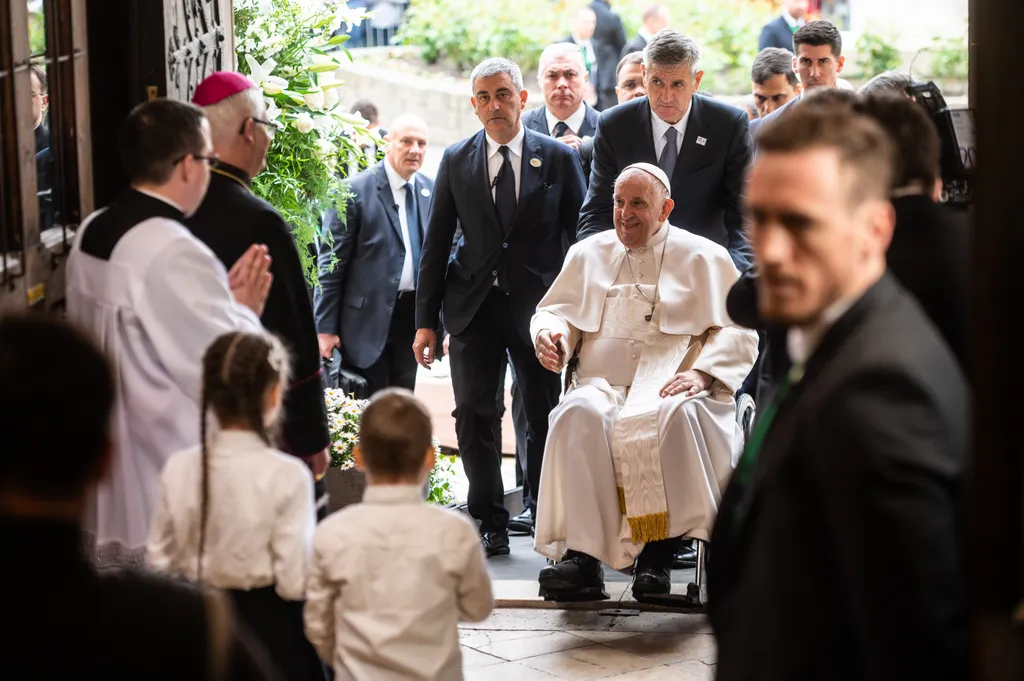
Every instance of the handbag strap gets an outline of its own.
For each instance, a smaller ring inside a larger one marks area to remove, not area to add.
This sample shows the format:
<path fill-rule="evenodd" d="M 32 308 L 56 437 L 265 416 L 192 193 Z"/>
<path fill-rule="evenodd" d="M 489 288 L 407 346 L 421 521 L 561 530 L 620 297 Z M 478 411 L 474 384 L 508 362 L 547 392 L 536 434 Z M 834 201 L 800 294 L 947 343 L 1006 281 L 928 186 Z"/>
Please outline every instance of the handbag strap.
<path fill-rule="evenodd" d="M 205 589 L 204 594 L 206 605 L 209 675 L 210 681 L 221 681 L 228 678 L 228 668 L 230 656 L 232 621 L 232 613 L 230 605 L 225 594 L 217 589 Z"/>

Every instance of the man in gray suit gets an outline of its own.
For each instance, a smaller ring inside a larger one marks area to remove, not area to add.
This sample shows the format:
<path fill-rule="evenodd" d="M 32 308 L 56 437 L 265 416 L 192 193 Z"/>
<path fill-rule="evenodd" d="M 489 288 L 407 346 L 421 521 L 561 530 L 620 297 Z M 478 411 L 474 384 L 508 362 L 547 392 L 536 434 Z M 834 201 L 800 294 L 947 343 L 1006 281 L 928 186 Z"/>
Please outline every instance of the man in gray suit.
<path fill-rule="evenodd" d="M 324 358 L 331 358 L 334 348 L 341 348 L 343 366 L 366 378 L 369 394 L 393 386 L 414 390 L 417 364 L 410 350 L 415 336 L 415 292 L 419 262 L 434 181 L 419 174 L 428 143 L 427 125 L 416 116 L 404 115 L 395 119 L 388 128 L 385 159 L 355 176 L 349 186 L 352 192 L 343 221 L 333 211 L 324 222 L 332 238 L 322 240 L 319 249 L 320 286 L 315 293 L 314 308 L 320 352 Z"/>

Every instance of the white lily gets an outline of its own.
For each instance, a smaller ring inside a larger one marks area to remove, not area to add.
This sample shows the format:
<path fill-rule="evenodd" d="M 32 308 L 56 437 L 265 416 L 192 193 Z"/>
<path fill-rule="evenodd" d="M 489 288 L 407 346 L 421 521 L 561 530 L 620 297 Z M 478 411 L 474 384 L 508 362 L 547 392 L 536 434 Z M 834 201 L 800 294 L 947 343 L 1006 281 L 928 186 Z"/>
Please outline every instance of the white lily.
<path fill-rule="evenodd" d="M 319 111 L 323 109 L 325 104 L 325 94 L 321 89 L 310 93 L 304 94 L 303 97 L 308 107 L 315 111 Z"/>
<path fill-rule="evenodd" d="M 276 61 L 271 58 L 261 64 L 250 54 L 246 54 L 245 59 L 250 71 L 250 78 L 259 86 L 263 89 L 265 93 L 271 95 L 280 94 L 284 89 L 288 87 L 288 80 L 271 75 L 277 65 Z"/>
<path fill-rule="evenodd" d="M 309 113 L 302 113 L 296 117 L 294 124 L 295 128 L 302 134 L 306 134 L 313 130 L 315 126 L 315 123 Z"/>
<path fill-rule="evenodd" d="M 339 91 L 335 88 L 324 90 L 324 109 L 331 112 L 340 102 L 340 96 Z"/>

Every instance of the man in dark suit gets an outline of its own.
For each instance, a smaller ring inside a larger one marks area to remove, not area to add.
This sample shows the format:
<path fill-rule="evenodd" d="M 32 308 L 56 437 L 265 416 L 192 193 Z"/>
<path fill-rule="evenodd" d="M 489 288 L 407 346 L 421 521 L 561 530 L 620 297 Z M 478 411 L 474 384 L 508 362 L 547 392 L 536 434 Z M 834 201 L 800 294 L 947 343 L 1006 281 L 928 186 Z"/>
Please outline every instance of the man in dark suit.
<path fill-rule="evenodd" d="M 741 207 L 741 194 L 745 169 L 750 159 L 748 119 L 742 110 L 695 93 L 704 74 L 698 69 L 700 50 L 690 38 L 667 28 L 653 38 L 645 50 L 643 69 L 647 98 L 630 101 L 602 114 L 594 143 L 594 158 L 589 189 L 579 220 L 580 238 L 612 228 L 612 195 L 615 179 L 624 168 L 636 162 L 647 162 L 660 166 L 672 180 L 672 195 L 676 202 L 669 220 L 672 224 L 709 239 L 727 248 L 740 272 L 748 269 L 750 253 L 744 231 Z"/>
<path fill-rule="evenodd" d="M 842 37 L 837 28 L 828 21 L 818 20 L 809 23 L 797 30 L 792 37 L 792 43 L 795 54 L 793 58 L 793 66 L 800 78 L 801 93 L 773 112 L 750 123 L 750 131 L 756 145 L 756 136 L 762 124 L 783 115 L 790 110 L 808 94 L 817 89 L 836 88 L 845 63 L 845 58 L 842 54 Z"/>
<path fill-rule="evenodd" d="M 593 37 L 593 42 L 596 52 L 597 71 L 595 88 L 597 96 L 596 108 L 599 112 L 616 105 L 616 99 L 614 89 L 615 78 L 614 77 L 615 69 L 626 41 L 625 30 L 621 19 L 611 8 L 608 0 L 592 0 L 590 7 L 596 15 L 596 25 Z"/>
<path fill-rule="evenodd" d="M 389 127 L 385 159 L 355 176 L 350 184 L 351 194 L 343 222 L 333 213 L 326 219 L 332 238 L 319 244 L 320 287 L 315 294 L 315 313 L 321 357 L 330 358 L 335 347 L 341 348 L 342 364 L 365 378 L 369 394 L 394 386 L 415 390 L 417 363 L 409 351 L 415 336 L 415 290 L 433 182 L 417 172 L 422 165 L 428 142 L 427 126 L 419 117 L 404 115 L 395 119 Z"/>
<path fill-rule="evenodd" d="M 456 431 L 461 456 L 470 484 L 468 503 L 470 514 L 479 521 L 483 545 L 488 556 L 508 555 L 508 511 L 504 506 L 500 462 L 500 443 L 495 441 L 496 396 L 504 356 L 511 357 L 527 422 L 526 455 L 530 488 L 537 491 L 550 411 L 560 399 L 559 378 L 539 365 L 529 336 L 529 323 L 542 296 L 560 271 L 566 250 L 564 241 L 575 242 L 575 222 L 586 188 L 577 154 L 565 145 L 522 126 L 521 116 L 527 97 L 518 65 L 498 57 L 479 64 L 471 75 L 473 107 L 485 129 L 446 150 L 439 167 L 419 275 L 416 308 L 416 339 L 413 348 L 417 361 L 426 366 L 433 362 L 439 313 L 450 336 L 451 369 L 456 406 Z M 449 263 L 452 239 L 459 224 L 464 232 Z"/>
<path fill-rule="evenodd" d="M 642 24 L 636 35 L 626 43 L 621 52 L 620 57 L 624 57 L 632 52 L 643 51 L 650 39 L 660 31 L 670 26 L 671 22 L 668 6 L 663 4 L 652 4 L 642 14 Z"/>
<path fill-rule="evenodd" d="M 567 43 L 557 43 L 547 47 L 541 54 L 538 71 L 538 80 L 542 87 L 545 103 L 540 107 L 526 111 L 522 117 L 522 123 L 527 128 L 552 137 L 579 152 L 581 145 L 593 137 L 596 131 L 599 113 L 584 101 L 585 90 L 589 77 L 586 71 L 584 58 L 579 46 Z M 590 165 L 589 160 L 583 164 L 584 176 L 589 179 Z"/>
<path fill-rule="evenodd" d="M 751 69 L 752 90 L 758 118 L 765 117 L 799 96 L 801 89 L 800 81 L 795 71 L 793 55 L 789 50 L 780 48 L 765 48 L 756 57 Z"/>
<path fill-rule="evenodd" d="M 893 143 L 876 122 L 847 108 L 800 107 L 764 131 L 747 186 L 751 238 L 762 275 L 757 301 L 763 319 L 788 328 L 787 339 L 794 363 L 771 405 L 763 407 L 721 503 L 708 560 L 708 608 L 718 643 L 718 681 L 817 679 L 855 680 L 962 679 L 966 674 L 967 648 L 963 478 L 968 454 L 968 391 L 954 357 L 915 300 L 886 271 L 886 252 L 895 221 L 889 198 L 894 157 Z"/>
<path fill-rule="evenodd" d="M 763 27 L 759 40 L 759 51 L 769 47 L 781 48 L 789 50 L 793 48 L 792 38 L 793 34 L 806 23 L 804 18 L 808 10 L 808 0 L 785 0 L 783 4 L 783 13 Z"/>

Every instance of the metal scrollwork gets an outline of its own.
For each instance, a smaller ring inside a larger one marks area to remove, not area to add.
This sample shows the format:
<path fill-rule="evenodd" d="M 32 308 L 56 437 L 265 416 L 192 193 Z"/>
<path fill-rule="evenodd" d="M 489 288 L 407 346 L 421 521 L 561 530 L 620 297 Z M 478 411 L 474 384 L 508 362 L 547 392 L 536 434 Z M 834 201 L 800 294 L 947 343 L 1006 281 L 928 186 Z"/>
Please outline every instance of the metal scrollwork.
<path fill-rule="evenodd" d="M 165 33 L 167 37 L 167 57 L 168 97 L 189 102 L 198 83 L 211 73 L 225 68 L 225 63 L 230 64 L 230 59 L 225 59 L 224 46 L 226 39 L 223 13 L 230 11 L 231 1 L 219 0 L 165 0 Z"/>

